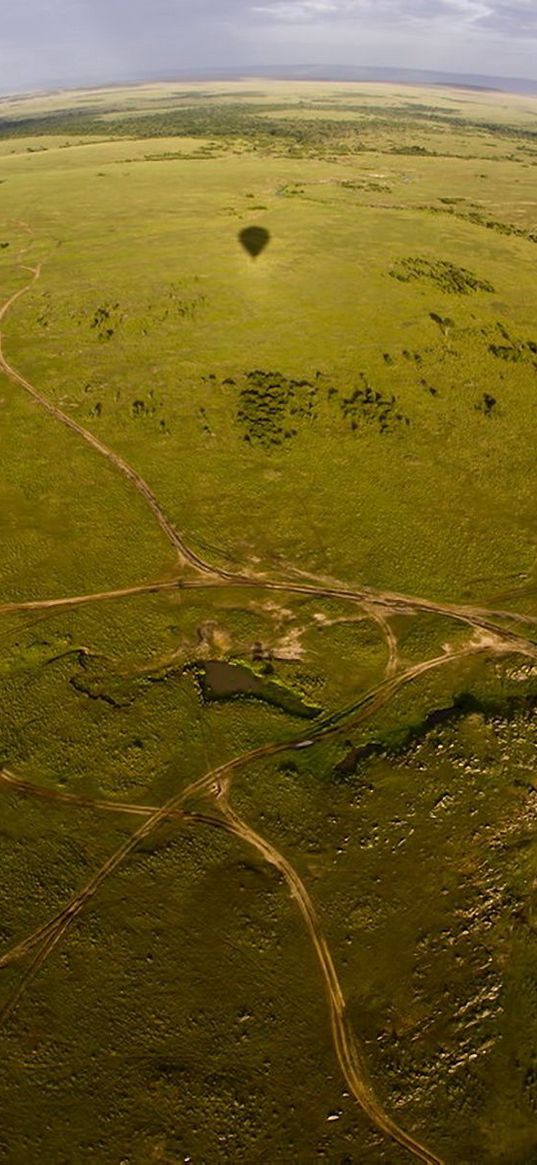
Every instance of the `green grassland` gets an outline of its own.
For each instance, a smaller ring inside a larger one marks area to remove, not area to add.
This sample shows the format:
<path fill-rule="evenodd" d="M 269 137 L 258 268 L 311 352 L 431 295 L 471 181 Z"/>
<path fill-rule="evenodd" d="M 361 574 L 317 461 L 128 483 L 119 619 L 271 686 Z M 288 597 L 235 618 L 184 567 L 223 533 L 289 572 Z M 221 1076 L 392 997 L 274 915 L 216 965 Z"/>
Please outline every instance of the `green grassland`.
<path fill-rule="evenodd" d="M 14 376 L 0 373 L 0 766 L 20 784 L 1 782 L 0 958 L 61 910 L 143 820 L 90 807 L 90 800 L 156 808 L 233 758 L 275 746 L 237 768 L 230 796 L 234 811 L 290 862 L 314 902 L 374 1091 L 384 1111 L 448 1165 L 529 1165 L 536 1160 L 537 1067 L 535 774 L 537 572 L 537 99 L 437 88 L 269 82 L 253 78 L 239 84 L 159 85 L 0 100 L 0 307 L 21 290 L 1 323 L 4 360 L 42 397 L 40 404 Z M 0 1162 L 123 1163 L 402 1165 L 411 1155 L 368 1120 L 340 1071 L 321 976 L 306 926 L 281 874 L 241 837 L 194 818 L 219 809 L 210 791 L 189 803 L 193 821 L 164 820 L 103 885 L 34 977 L 23 981 L 32 959 L 0 968 L 0 1008 L 25 988 L 2 1028 Z M 110 450 L 144 482 L 189 551 L 178 553 L 143 492 L 105 451 Z M 238 233 L 249 224 L 265 227 L 271 242 L 255 261 L 239 246 Z M 214 664 L 229 665 L 220 694 L 207 683 Z"/>

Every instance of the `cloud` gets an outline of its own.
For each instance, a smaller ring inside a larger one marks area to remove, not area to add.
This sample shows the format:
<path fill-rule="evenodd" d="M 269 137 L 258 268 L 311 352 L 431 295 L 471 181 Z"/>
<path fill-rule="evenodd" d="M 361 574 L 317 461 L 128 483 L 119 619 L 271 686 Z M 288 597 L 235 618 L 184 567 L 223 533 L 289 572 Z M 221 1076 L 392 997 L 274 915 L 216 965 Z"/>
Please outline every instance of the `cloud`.
<path fill-rule="evenodd" d="M 512 2 L 503 2 L 503 0 L 496 0 L 496 2 L 488 5 L 489 10 L 479 21 L 480 26 L 484 29 L 490 28 L 494 31 L 511 36 L 537 37 L 537 8 L 534 0 L 512 0 Z"/>
<path fill-rule="evenodd" d="M 442 24 L 460 32 L 466 29 L 497 31 L 515 36 L 537 35 L 537 0 L 449 0 L 260 0 L 251 4 L 252 13 L 274 22 L 295 23 L 353 23 L 371 27 L 393 24 L 435 29 Z"/>

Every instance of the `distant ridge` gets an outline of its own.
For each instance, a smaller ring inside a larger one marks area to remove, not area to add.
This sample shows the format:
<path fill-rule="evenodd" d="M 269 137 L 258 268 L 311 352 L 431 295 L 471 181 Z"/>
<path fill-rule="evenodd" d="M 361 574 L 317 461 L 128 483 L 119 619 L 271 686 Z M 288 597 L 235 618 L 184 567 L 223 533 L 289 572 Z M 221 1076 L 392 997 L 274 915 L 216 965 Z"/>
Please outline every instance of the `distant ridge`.
<path fill-rule="evenodd" d="M 33 95 L 76 89 L 101 89 L 118 88 L 139 84 L 187 82 L 192 81 L 219 82 L 257 78 L 271 80 L 294 81 L 313 81 L 329 83 L 355 82 L 384 83 L 423 86 L 443 86 L 456 89 L 503 92 L 525 95 L 537 95 L 537 79 L 505 77 L 391 67 L 307 64 L 297 65 L 274 65 L 245 64 L 241 66 L 217 67 L 195 67 L 185 69 L 131 73 L 111 80 L 97 82 L 89 76 L 59 80 L 34 88 Z M 20 89 L 0 94 L 0 100 L 29 95 L 29 91 Z"/>

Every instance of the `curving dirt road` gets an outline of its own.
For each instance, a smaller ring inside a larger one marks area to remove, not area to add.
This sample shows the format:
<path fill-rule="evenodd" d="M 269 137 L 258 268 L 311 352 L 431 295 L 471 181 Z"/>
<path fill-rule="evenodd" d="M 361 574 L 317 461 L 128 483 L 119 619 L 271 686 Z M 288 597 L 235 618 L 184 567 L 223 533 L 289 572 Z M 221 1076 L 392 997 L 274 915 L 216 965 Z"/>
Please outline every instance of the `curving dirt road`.
<path fill-rule="evenodd" d="M 207 565 L 187 547 L 181 536 L 167 517 L 150 487 L 141 476 L 122 458 L 86 429 L 46 398 L 20 373 L 9 364 L 4 353 L 0 330 L 0 371 L 25 390 L 27 394 L 57 421 L 79 436 L 100 454 L 124 476 L 128 479 L 150 508 L 163 532 L 182 558 L 201 570 L 207 570 Z M 35 268 L 25 268 L 32 272 L 32 278 L 27 285 L 12 295 L 0 310 L 0 323 L 4 318 L 11 307 L 25 294 L 29 291 L 39 278 L 41 273 L 41 263 Z"/>
<path fill-rule="evenodd" d="M 328 1000 L 334 1044 L 341 1070 L 351 1092 L 365 1113 L 377 1128 L 420 1160 L 432 1165 L 443 1165 L 442 1160 L 393 1121 L 385 1112 L 377 1099 L 369 1082 L 366 1064 L 347 1017 L 345 1001 L 331 954 L 321 929 L 313 903 L 300 877 L 284 856 L 267 840 L 250 827 L 231 807 L 226 798 L 220 801 L 221 811 L 233 834 L 242 839 L 257 852 L 282 875 L 303 917 L 318 961 Z"/>

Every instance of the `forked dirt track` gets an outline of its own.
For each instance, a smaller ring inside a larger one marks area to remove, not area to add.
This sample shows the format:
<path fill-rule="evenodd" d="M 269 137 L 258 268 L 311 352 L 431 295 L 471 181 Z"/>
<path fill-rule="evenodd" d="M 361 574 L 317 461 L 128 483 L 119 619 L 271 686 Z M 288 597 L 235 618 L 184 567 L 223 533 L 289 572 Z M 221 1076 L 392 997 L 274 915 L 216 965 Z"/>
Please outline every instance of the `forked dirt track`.
<path fill-rule="evenodd" d="M 318 961 L 329 1005 L 333 1038 L 337 1056 L 344 1076 L 352 1094 L 378 1129 L 404 1147 L 417 1158 L 432 1165 L 442 1165 L 442 1160 L 430 1152 L 424 1145 L 393 1122 L 381 1107 L 368 1080 L 367 1066 L 346 1015 L 346 1005 L 332 957 L 322 932 L 315 908 L 303 882 L 289 862 L 268 840 L 257 833 L 234 811 L 223 796 L 219 798 L 220 816 L 170 809 L 168 816 L 176 818 L 184 824 L 203 824 L 223 830 L 245 842 L 280 873 L 303 917 Z M 44 789 L 17 778 L 5 770 L 0 770 L 0 781 L 19 793 L 96 811 L 131 814 L 147 817 L 158 812 L 156 808 L 84 798 Z M 67 929 L 62 922 L 62 929 L 54 934 L 48 934 L 45 943 L 35 956 L 10 1001 L 10 1014 L 18 1002 L 25 987 Z"/>
<path fill-rule="evenodd" d="M 2 1020 L 12 1014 L 23 993 L 72 924 L 102 886 L 146 838 L 172 819 L 183 824 L 204 824 L 224 829 L 253 848 L 282 875 L 304 919 L 320 968 L 329 1004 L 334 1044 L 340 1067 L 354 1097 L 377 1128 L 419 1159 L 433 1165 L 443 1165 L 440 1159 L 394 1122 L 381 1107 L 368 1080 L 365 1061 L 347 1019 L 345 1002 L 334 964 L 311 899 L 301 879 L 285 857 L 236 813 L 228 800 L 233 776 L 256 762 L 293 749 L 311 747 L 323 739 L 345 733 L 383 706 L 403 687 L 420 676 L 466 656 L 488 653 L 497 655 L 518 654 L 537 660 L 537 644 L 492 620 L 537 624 L 537 619 L 516 613 L 442 603 L 366 588 L 354 591 L 341 586 L 300 584 L 293 580 L 270 580 L 245 573 L 234 573 L 211 565 L 193 551 L 165 513 L 149 485 L 126 461 L 47 399 L 5 359 L 0 332 L 0 371 L 25 390 L 48 414 L 84 440 L 126 478 L 145 501 L 180 558 L 205 576 L 201 579 L 180 578 L 91 595 L 1 605 L 0 615 L 63 608 L 168 590 L 234 586 L 357 602 L 381 627 L 388 643 L 389 658 L 386 679 L 351 707 L 317 724 L 308 737 L 269 743 L 237 757 L 192 782 L 160 808 L 90 799 L 34 786 L 6 770 L 0 771 L 0 784 L 22 795 L 34 795 L 52 802 L 94 810 L 144 816 L 144 820 L 61 911 L 0 958 L 0 969 L 30 958 L 17 987 L 0 1014 Z M 426 611 L 459 620 L 479 633 L 479 638 L 458 650 L 419 663 L 403 672 L 398 671 L 397 642 L 384 613 Z M 30 282 L 11 296 L 0 310 L 0 324 L 20 297 L 28 292 L 40 277 L 40 265 L 27 269 L 32 276 Z M 220 810 L 216 817 L 185 808 L 190 801 L 207 798 Z"/>
<path fill-rule="evenodd" d="M 524 626 L 537 626 L 537 617 L 518 612 L 444 603 L 412 596 L 367 588 L 352 590 L 342 587 L 315 586 L 298 583 L 294 580 L 282 581 L 230 573 L 225 579 L 220 576 L 200 579 L 190 578 L 167 579 L 109 591 L 39 600 L 17 601 L 0 604 L 0 615 L 12 615 L 80 606 L 172 591 L 200 590 L 213 588 L 234 587 L 242 589 L 266 590 L 309 597 L 358 603 L 378 622 L 380 610 L 403 614 L 429 613 L 452 619 L 472 627 L 510 639 L 516 644 L 520 637 L 492 620 L 515 623 Z"/>
<path fill-rule="evenodd" d="M 142 843 L 172 817 L 185 823 L 207 820 L 205 816 L 185 811 L 184 806 L 194 799 L 207 798 L 215 803 L 233 832 L 251 845 L 282 874 L 305 920 L 319 964 L 329 1004 L 335 1049 L 341 1069 L 354 1096 L 373 1123 L 383 1132 L 419 1159 L 434 1165 L 442 1165 L 442 1160 L 396 1124 L 382 1109 L 368 1081 L 363 1056 L 348 1023 L 344 999 L 333 961 L 310 898 L 299 876 L 287 860 L 265 839 L 258 834 L 232 810 L 228 799 L 233 776 L 255 762 L 347 732 L 380 708 L 400 689 L 427 672 L 435 670 L 463 657 L 493 651 L 504 654 L 513 650 L 499 642 L 467 645 L 459 651 L 419 663 L 399 675 L 387 679 L 364 696 L 343 722 L 329 723 L 308 740 L 302 738 L 267 744 L 231 760 L 194 781 L 159 808 L 93 800 L 36 788 L 3 769 L 0 779 L 3 784 L 25 795 L 32 793 L 46 799 L 93 809 L 144 815 L 145 821 L 117 850 L 60 912 L 0 958 L 0 970 L 31 957 L 16 989 L 0 1013 L 0 1021 L 5 1021 L 13 1013 L 23 993 L 78 916 L 106 881 Z M 521 648 L 521 653 L 537 659 L 537 649 Z"/>

